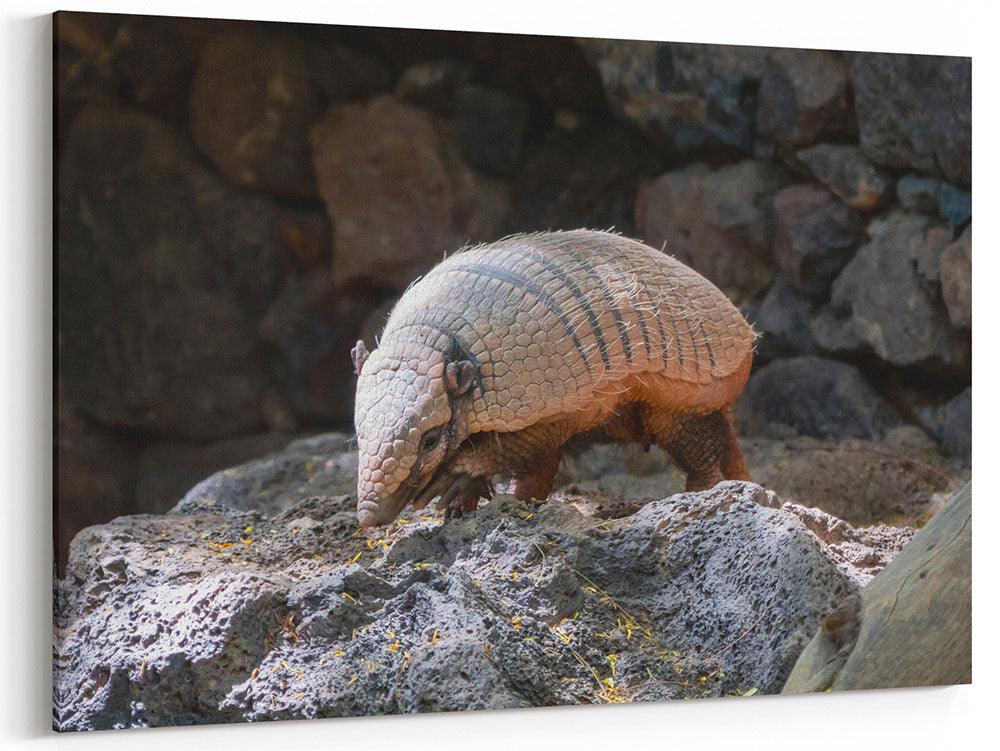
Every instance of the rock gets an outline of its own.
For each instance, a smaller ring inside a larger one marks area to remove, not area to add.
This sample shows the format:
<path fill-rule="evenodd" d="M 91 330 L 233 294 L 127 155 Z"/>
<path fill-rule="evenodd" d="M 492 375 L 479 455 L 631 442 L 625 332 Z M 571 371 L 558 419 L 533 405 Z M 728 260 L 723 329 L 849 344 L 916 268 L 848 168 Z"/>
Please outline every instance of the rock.
<path fill-rule="evenodd" d="M 972 399 L 970 386 L 949 401 L 935 406 L 924 406 L 916 410 L 917 416 L 939 444 L 943 454 L 967 460 L 971 459 L 972 447 Z"/>
<path fill-rule="evenodd" d="M 940 276 L 943 298 L 953 325 L 959 328 L 970 329 L 972 322 L 972 272 L 971 223 L 957 240 L 947 246 L 941 254 L 940 265 Z"/>
<path fill-rule="evenodd" d="M 924 216 L 895 212 L 874 221 L 868 227 L 869 242 L 860 248 L 832 285 L 831 304 L 813 321 L 813 332 L 818 343 L 827 351 L 842 353 L 871 352 L 883 361 L 899 367 L 939 368 L 948 371 L 963 371 L 968 367 L 969 347 L 968 338 L 955 334 L 941 298 L 939 278 L 941 254 L 951 241 L 952 234 L 949 228 Z"/>
<path fill-rule="evenodd" d="M 902 206 L 911 211 L 941 216 L 954 226 L 962 226 L 970 220 L 972 214 L 971 193 L 937 179 L 915 175 L 906 175 L 898 181 L 896 189 L 897 196 Z"/>
<path fill-rule="evenodd" d="M 608 99 L 621 115 L 682 155 L 754 153 L 756 135 L 783 148 L 801 146 L 826 136 L 848 133 L 852 126 L 852 113 L 847 100 L 848 86 L 846 65 L 840 53 L 826 51 L 618 40 L 582 39 L 577 40 L 600 73 Z"/>
<path fill-rule="evenodd" d="M 381 299 L 378 289 L 368 285 L 338 286 L 333 269 L 320 267 L 290 276 L 263 316 L 259 331 L 271 368 L 272 377 L 294 413 L 308 422 L 318 421 L 335 424 L 350 424 L 353 419 L 353 404 L 355 384 L 350 354 L 368 314 Z"/>
<path fill-rule="evenodd" d="M 970 386 L 944 406 L 942 424 L 941 449 L 945 455 L 971 458 L 972 448 L 972 399 Z"/>
<path fill-rule="evenodd" d="M 455 146 L 440 134 L 440 126 L 428 113 L 384 96 L 362 103 L 335 105 L 310 133 L 319 191 L 334 224 L 334 266 L 338 284 L 361 280 L 381 289 L 403 289 L 416 277 L 467 242 L 493 238 L 507 210 L 503 187 L 472 171 L 462 160 Z"/>
<path fill-rule="evenodd" d="M 965 470 L 957 471 L 938 454 L 934 444 L 920 429 L 908 424 L 887 431 L 886 438 L 876 441 L 849 439 L 834 441 L 798 436 L 789 428 L 768 437 L 746 436 L 740 441 L 754 480 L 778 493 L 782 499 L 801 506 L 816 507 L 829 514 L 880 536 L 898 536 L 900 547 L 910 537 L 904 526 L 922 525 L 948 495 L 949 490 L 960 486 L 970 474 Z M 646 503 L 684 491 L 685 477 L 662 450 L 654 446 L 647 453 L 641 446 L 597 441 L 568 447 L 557 480 L 556 494 L 586 513 L 605 518 L 616 518 L 633 514 Z M 871 525 L 894 525 L 875 528 Z"/>
<path fill-rule="evenodd" d="M 810 321 L 817 307 L 812 298 L 804 294 L 789 282 L 784 274 L 779 275 L 760 303 L 752 312 L 747 311 L 747 317 L 762 335 L 755 345 L 755 362 L 762 363 L 778 357 L 811 353 L 817 348 L 810 327 Z"/>
<path fill-rule="evenodd" d="M 371 309 L 360 328 L 358 338 L 367 343 L 374 343 L 380 339 L 391 312 L 399 298 L 395 296 L 389 296 Z"/>
<path fill-rule="evenodd" d="M 937 214 L 939 197 L 942 182 L 934 178 L 911 174 L 900 178 L 896 187 L 896 195 L 901 205 L 909 211 L 933 215 Z"/>
<path fill-rule="evenodd" d="M 943 183 L 940 190 L 938 209 L 939 215 L 954 226 L 963 226 L 972 218 L 972 200 L 971 193 L 957 188 L 947 183 Z"/>
<path fill-rule="evenodd" d="M 900 525 L 920 526 L 937 510 L 948 493 L 968 478 L 968 472 L 957 471 L 938 454 L 935 446 L 920 429 L 910 425 L 901 425 L 887 430 L 885 439 L 877 441 L 850 439 L 832 441 L 794 436 L 780 438 L 749 436 L 742 442 L 754 480 L 767 486 L 791 502 L 820 509 L 851 524 L 865 526 L 882 524 L 896 530 Z"/>
<path fill-rule="evenodd" d="M 914 538 L 908 547 L 861 592 L 860 598 L 851 598 L 831 613 L 800 656 L 782 691 L 786 693 L 971 683 L 971 484 L 967 484 Z"/>
<path fill-rule="evenodd" d="M 635 235 L 636 197 L 641 180 L 658 172 L 661 161 L 647 141 L 615 123 L 597 119 L 572 116 L 564 119 L 564 127 L 558 125 L 550 130 L 532 154 L 528 155 L 515 176 L 511 191 L 513 207 L 510 218 L 505 227 L 505 232 L 536 231 L 542 229 L 613 228 L 627 235 Z"/>
<path fill-rule="evenodd" d="M 536 101 L 549 110 L 568 109 L 576 111 L 595 112 L 606 110 L 600 78 L 572 38 L 539 35 L 396 28 L 368 28 L 365 35 L 367 41 L 378 49 L 378 57 L 400 71 L 425 63 L 455 65 L 472 68 L 479 83 L 503 90 L 527 100 Z"/>
<path fill-rule="evenodd" d="M 774 70 L 763 77 L 757 96 L 756 126 L 759 135 L 784 147 L 797 148 L 816 142 L 827 136 L 850 132 L 853 125 L 853 111 L 850 105 L 847 63 L 841 53 L 832 51 L 780 48 L 769 51 Z"/>
<path fill-rule="evenodd" d="M 626 119 L 681 154 L 722 149 L 748 153 L 752 150 L 755 119 L 752 93 L 767 67 L 767 52 L 761 48 L 667 43 L 624 40 L 578 39 L 579 43 L 600 74 L 606 94 L 613 107 Z"/>
<path fill-rule="evenodd" d="M 773 229 L 773 196 L 788 180 L 778 167 L 757 161 L 748 160 L 714 170 L 703 164 L 695 164 L 660 176 L 638 201 L 637 224 L 642 239 L 654 247 L 664 247 L 665 251 L 700 272 L 738 302 L 763 292 L 775 274 L 769 260 Z"/>
<path fill-rule="evenodd" d="M 237 28 L 220 33 L 206 45 L 191 86 L 191 130 L 202 153 L 234 184 L 292 198 L 315 198 L 317 194 L 308 135 L 309 128 L 320 119 L 327 99 L 342 100 L 378 89 L 383 83 L 384 74 L 372 73 L 372 65 L 347 50 L 333 45 L 318 47 L 292 35 L 273 31 L 265 32 Z"/>
<path fill-rule="evenodd" d="M 283 244 L 296 264 L 301 267 L 316 267 L 328 260 L 331 230 L 328 218 L 324 212 L 310 209 L 283 207 L 278 217 L 278 234 Z"/>
<path fill-rule="evenodd" d="M 65 565 L 70 541 L 85 526 L 109 521 L 115 517 L 140 511 L 134 504 L 139 448 L 134 441 L 122 440 L 88 421 L 66 397 L 62 383 L 59 378 L 57 400 L 56 463 L 54 521 L 55 533 L 55 554 L 57 570 L 61 572 Z"/>
<path fill-rule="evenodd" d="M 463 156 L 472 166 L 490 173 L 512 174 L 521 160 L 530 112 L 527 102 L 499 90 L 476 85 L 468 85 L 457 89 L 456 100 L 457 144 Z"/>
<path fill-rule="evenodd" d="M 898 545 L 849 526 L 786 503 L 751 483 L 722 483 L 710 492 L 683 494 L 650 503 L 626 519 L 601 521 L 555 500 L 534 508 L 504 496 L 446 526 L 434 515 L 411 516 L 387 529 L 355 534 L 354 499 L 348 495 L 312 497 L 300 464 L 277 462 L 234 477 L 229 502 L 188 507 L 185 513 L 129 517 L 83 531 L 73 542 L 67 576 L 57 584 L 55 647 L 55 726 L 61 730 L 652 700 L 779 690 L 806 640 L 837 601 L 853 595 Z M 289 449 L 293 455 L 335 450 L 326 440 Z M 256 495 L 261 488 L 270 495 L 259 508 Z"/>
<path fill-rule="evenodd" d="M 110 43 L 109 55 L 120 82 L 118 88 L 131 104 L 159 115 L 179 127 L 187 127 L 189 109 L 189 90 L 199 58 L 210 39 L 228 27 L 232 27 L 235 22 L 218 19 L 201 19 L 159 16 L 124 15 L 118 17 L 119 22 Z"/>
<path fill-rule="evenodd" d="M 805 165 L 814 178 L 825 185 L 851 207 L 864 211 L 872 210 L 886 204 L 892 195 L 893 183 L 891 174 L 868 161 L 858 147 L 846 144 L 823 143 L 796 152 L 796 159 Z"/>
<path fill-rule="evenodd" d="M 115 101 L 117 78 L 111 59 L 111 38 L 113 31 L 106 22 L 110 15 L 60 11 L 53 13 L 53 61 L 54 95 L 53 116 L 56 139 L 60 144 L 79 108 L 87 103 Z"/>
<path fill-rule="evenodd" d="M 178 514 L 193 514 L 205 512 L 224 514 L 228 512 L 278 514 L 288 510 L 308 495 L 320 493 L 349 494 L 355 490 L 357 479 L 357 451 L 350 451 L 351 437 L 341 433 L 328 433 L 292 441 L 281 451 L 218 472 L 192 487 L 171 511 Z"/>
<path fill-rule="evenodd" d="M 404 70 L 396 83 L 395 94 L 397 98 L 407 103 L 427 109 L 439 115 L 449 116 L 454 114 L 458 90 L 472 80 L 474 72 L 470 66 L 450 60 L 416 62 Z"/>
<path fill-rule="evenodd" d="M 162 436 L 208 439 L 253 430 L 264 422 L 261 406 L 268 382 L 255 331 L 258 311 L 276 292 L 286 252 L 276 232 L 279 210 L 266 200 L 237 193 L 200 165 L 178 134 L 153 116 L 122 107 L 90 105 L 80 112 L 61 146 L 59 169 L 58 299 L 59 361 L 68 396 L 90 417 L 108 426 Z"/>
<path fill-rule="evenodd" d="M 971 181 L 971 58 L 911 54 L 855 53 L 850 56 L 850 75 L 854 91 L 861 147 L 868 157 L 879 164 L 904 169 L 915 169 L 967 187 Z"/>
<path fill-rule="evenodd" d="M 848 438 L 880 439 L 889 428 L 901 422 L 897 411 L 871 387 L 857 368 L 846 363 L 814 356 L 802 356 L 774 361 L 754 372 L 736 407 L 746 431 L 767 434 L 766 426 L 771 422 L 792 426 L 798 434 L 837 440 Z"/>
<path fill-rule="evenodd" d="M 801 291 L 816 296 L 826 296 L 833 280 L 850 258 L 854 246 L 861 235 L 861 224 L 859 215 L 822 187 L 812 184 L 796 184 L 783 189 L 774 196 L 775 226 L 774 255 L 780 267 L 786 272 L 788 281 Z"/>
<path fill-rule="evenodd" d="M 173 441 L 154 442 L 144 447 L 139 458 L 134 495 L 143 501 L 142 508 L 135 510 L 140 513 L 163 513 L 177 505 L 189 490 L 210 474 L 250 459 L 281 450 L 288 442 L 287 434 L 269 432 L 205 443 L 193 443 Z"/>

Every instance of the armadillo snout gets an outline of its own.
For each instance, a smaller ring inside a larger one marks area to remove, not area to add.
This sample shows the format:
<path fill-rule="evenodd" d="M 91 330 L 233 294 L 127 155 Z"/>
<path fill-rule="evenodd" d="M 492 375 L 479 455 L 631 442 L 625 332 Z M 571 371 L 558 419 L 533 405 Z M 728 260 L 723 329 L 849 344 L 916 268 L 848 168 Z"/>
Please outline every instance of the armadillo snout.
<path fill-rule="evenodd" d="M 394 520 L 402 509 L 402 503 L 396 504 L 387 502 L 380 504 L 375 501 L 366 499 L 358 501 L 357 510 L 358 525 L 362 528 L 382 526 Z"/>

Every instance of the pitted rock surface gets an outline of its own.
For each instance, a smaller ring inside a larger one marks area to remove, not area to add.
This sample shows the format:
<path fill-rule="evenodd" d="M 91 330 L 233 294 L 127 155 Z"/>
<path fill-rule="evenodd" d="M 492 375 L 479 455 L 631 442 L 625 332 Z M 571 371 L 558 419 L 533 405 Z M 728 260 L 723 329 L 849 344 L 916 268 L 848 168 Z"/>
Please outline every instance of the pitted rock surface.
<path fill-rule="evenodd" d="M 125 517 L 84 531 L 74 540 L 66 577 L 57 584 L 55 724 L 61 730 L 665 699 L 778 690 L 802 648 L 834 601 L 853 593 L 909 536 L 872 535 L 819 512 L 781 504 L 775 495 L 751 483 L 729 482 L 705 492 L 681 494 L 647 504 L 632 516 L 601 520 L 556 500 L 535 507 L 501 495 L 477 512 L 443 525 L 439 516 L 405 516 L 388 529 L 358 534 L 353 521 L 353 498 L 347 495 L 305 498 L 279 512 L 248 511 L 250 499 L 160 516 Z M 847 537 L 858 549 L 844 552 Z"/>

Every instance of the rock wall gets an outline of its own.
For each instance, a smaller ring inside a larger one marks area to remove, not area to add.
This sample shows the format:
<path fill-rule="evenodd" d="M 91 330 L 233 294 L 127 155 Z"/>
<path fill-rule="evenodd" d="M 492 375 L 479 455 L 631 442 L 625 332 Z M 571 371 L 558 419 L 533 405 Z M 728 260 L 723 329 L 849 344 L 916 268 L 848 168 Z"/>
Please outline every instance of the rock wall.
<path fill-rule="evenodd" d="M 56 19 L 58 233 L 59 557 L 78 528 L 125 513 L 165 511 L 203 475 L 281 446 L 291 435 L 349 426 L 354 396 L 348 349 L 361 334 L 372 344 L 389 308 L 408 283 L 456 246 L 526 230 L 608 226 L 665 248 L 709 277 L 735 299 L 761 332 L 757 370 L 741 407 L 743 434 L 754 440 L 885 440 L 888 431 L 913 425 L 962 467 L 971 448 L 971 325 L 970 62 L 956 58 L 104 15 L 60 12 Z"/>

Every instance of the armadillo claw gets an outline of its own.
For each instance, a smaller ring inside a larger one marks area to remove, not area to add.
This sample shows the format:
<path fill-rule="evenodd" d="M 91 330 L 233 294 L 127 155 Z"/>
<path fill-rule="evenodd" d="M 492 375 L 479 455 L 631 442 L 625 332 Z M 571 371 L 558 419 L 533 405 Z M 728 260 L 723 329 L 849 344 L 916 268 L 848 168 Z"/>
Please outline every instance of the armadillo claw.
<path fill-rule="evenodd" d="M 450 476 L 450 484 L 440 493 L 440 497 L 436 505 L 437 510 L 445 509 L 445 519 L 459 518 L 465 513 L 469 513 L 476 510 L 481 499 L 489 499 L 492 494 L 492 487 L 488 478 L 462 474 Z"/>

